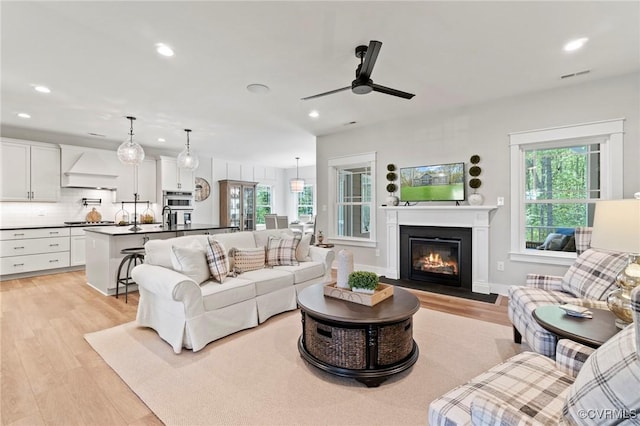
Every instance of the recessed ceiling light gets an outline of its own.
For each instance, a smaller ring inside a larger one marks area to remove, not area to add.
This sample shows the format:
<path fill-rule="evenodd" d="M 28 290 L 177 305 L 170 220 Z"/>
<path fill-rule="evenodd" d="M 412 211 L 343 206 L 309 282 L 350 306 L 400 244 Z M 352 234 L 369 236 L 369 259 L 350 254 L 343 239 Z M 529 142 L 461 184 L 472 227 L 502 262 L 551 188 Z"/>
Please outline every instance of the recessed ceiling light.
<path fill-rule="evenodd" d="M 17 115 L 18 117 L 26 119 L 31 118 L 31 116 L 29 114 L 25 113 L 18 113 Z"/>
<path fill-rule="evenodd" d="M 174 55 L 174 52 L 172 48 L 168 46 L 163 43 L 157 43 L 156 46 L 156 52 L 164 56 L 170 57 Z"/>
<path fill-rule="evenodd" d="M 50 93 L 51 91 L 48 87 L 40 85 L 35 85 L 33 89 L 41 93 Z"/>
<path fill-rule="evenodd" d="M 167 141 L 163 138 L 158 138 L 157 141 L 160 142 L 164 142 Z"/>
<path fill-rule="evenodd" d="M 571 41 L 565 44 L 564 46 L 564 50 L 568 52 L 571 52 L 579 49 L 583 47 L 584 45 L 588 40 L 588 38 L 584 37 L 583 38 L 579 38 Z"/>
<path fill-rule="evenodd" d="M 315 118 L 319 117 L 319 112 L 317 110 L 313 110 L 311 111 L 310 111 L 308 115 L 309 115 L 309 117 Z"/>
<path fill-rule="evenodd" d="M 265 94 L 269 92 L 270 88 L 264 84 L 260 84 L 254 83 L 255 84 L 250 84 L 246 87 L 249 92 L 256 94 Z"/>

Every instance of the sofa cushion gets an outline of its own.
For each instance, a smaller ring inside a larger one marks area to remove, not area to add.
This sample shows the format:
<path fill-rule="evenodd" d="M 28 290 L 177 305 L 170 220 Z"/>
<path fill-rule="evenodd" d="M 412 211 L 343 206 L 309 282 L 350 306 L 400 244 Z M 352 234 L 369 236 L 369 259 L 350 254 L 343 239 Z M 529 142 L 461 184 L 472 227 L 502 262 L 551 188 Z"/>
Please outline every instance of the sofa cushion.
<path fill-rule="evenodd" d="M 312 234 L 303 234 L 296 250 L 296 261 L 303 262 L 311 260 L 309 256 L 309 251 L 311 240 Z"/>
<path fill-rule="evenodd" d="M 592 354 L 587 359 L 577 376 L 574 384 L 570 387 L 564 408 L 564 414 L 575 424 L 581 424 L 585 423 L 584 413 L 596 414 L 601 413 L 601 417 L 588 418 L 596 424 L 611 424 L 624 423 L 624 414 L 637 421 L 637 410 L 640 405 L 640 392 L 636 391 L 640 388 L 640 362 L 636 346 L 634 325 L 630 325 L 606 342 Z"/>
<path fill-rule="evenodd" d="M 306 262 L 302 262 L 298 265 L 284 266 L 278 266 L 273 269 L 286 271 L 292 274 L 294 278 L 294 284 L 297 284 L 321 277 L 325 274 L 325 268 L 323 263 L 311 261 Z"/>
<path fill-rule="evenodd" d="M 211 235 L 210 237 L 217 241 L 221 242 L 228 251 L 227 255 L 229 263 L 230 271 L 233 271 L 234 265 L 233 255 L 230 253 L 230 249 L 239 247 L 244 248 L 256 248 L 255 240 L 251 231 L 243 231 L 241 232 L 235 232 L 216 234 Z"/>
<path fill-rule="evenodd" d="M 211 275 L 211 273 L 209 269 L 205 250 L 198 244 L 194 242 L 189 247 L 171 246 L 171 254 L 173 269 L 187 276 L 199 284 L 209 279 Z"/>
<path fill-rule="evenodd" d="M 145 263 L 160 266 L 167 268 L 173 269 L 173 265 L 171 257 L 171 246 L 182 247 L 186 247 L 193 246 L 194 243 L 202 247 L 203 250 L 206 250 L 207 242 L 207 235 L 193 235 L 191 236 L 178 237 L 164 240 L 150 240 L 145 243 Z"/>
<path fill-rule="evenodd" d="M 293 232 L 289 229 L 268 229 L 266 230 L 259 230 L 253 231 L 253 235 L 255 240 L 256 247 L 263 247 L 266 249 L 268 242 L 269 237 L 278 237 L 276 238 L 285 237 L 289 237 L 293 236 Z"/>
<path fill-rule="evenodd" d="M 243 273 L 264 268 L 265 264 L 265 250 L 261 246 L 256 248 L 235 248 L 231 249 L 231 253 L 233 253 L 234 265 L 234 273 Z"/>
<path fill-rule="evenodd" d="M 230 271 L 230 268 L 227 251 L 222 243 L 213 239 L 214 238 L 208 237 L 207 254 L 207 262 L 212 275 L 215 280 L 221 283 L 223 283 Z"/>
<path fill-rule="evenodd" d="M 302 237 L 298 234 L 291 237 L 284 237 L 278 238 L 271 236 L 269 237 L 267 247 L 267 266 L 292 265 L 298 265 L 298 261 L 296 259 L 296 250 Z"/>
<path fill-rule="evenodd" d="M 433 425 L 468 424 L 472 402 L 478 394 L 489 398 L 493 396 L 502 401 L 507 402 L 514 409 L 524 413 L 536 420 L 545 424 L 558 424 L 560 419 L 565 396 L 570 386 L 573 382 L 573 378 L 555 369 L 555 364 L 553 360 L 531 352 L 523 352 L 496 366 L 474 378 L 466 384 L 456 388 L 432 402 L 429 407 L 429 424 Z"/>
<path fill-rule="evenodd" d="M 252 281 L 233 277 L 228 277 L 223 283 L 219 283 L 212 280 L 208 281 L 201 285 L 201 289 L 203 298 L 203 302 L 205 311 L 209 311 L 223 308 L 244 301 L 254 299 L 256 295 L 255 286 Z"/>
<path fill-rule="evenodd" d="M 563 291 L 570 293 L 577 297 L 598 300 L 603 300 L 615 287 L 615 278 L 622 270 L 627 262 L 627 258 L 626 254 L 590 249 L 588 249 L 578 256 L 576 260 L 570 267 L 563 278 L 562 287 Z"/>
<path fill-rule="evenodd" d="M 292 274 L 286 271 L 269 268 L 265 268 L 258 270 L 250 271 L 242 274 L 239 278 L 249 280 L 255 283 L 256 293 L 258 296 L 269 293 L 284 288 L 293 286 L 294 282 L 294 278 Z"/>

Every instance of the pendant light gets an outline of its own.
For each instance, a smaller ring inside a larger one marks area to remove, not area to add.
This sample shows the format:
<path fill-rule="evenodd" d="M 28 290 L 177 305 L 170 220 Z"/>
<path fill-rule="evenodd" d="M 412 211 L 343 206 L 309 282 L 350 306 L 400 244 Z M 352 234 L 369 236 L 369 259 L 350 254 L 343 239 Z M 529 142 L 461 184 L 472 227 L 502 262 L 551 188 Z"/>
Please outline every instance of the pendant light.
<path fill-rule="evenodd" d="M 178 167 L 189 170 L 194 170 L 198 168 L 199 162 L 197 155 L 190 150 L 189 134 L 191 131 L 190 129 L 186 129 L 183 131 L 187 132 L 187 141 L 185 149 L 178 155 L 177 159 L 177 163 Z"/>
<path fill-rule="evenodd" d="M 144 159 L 145 156 L 144 151 L 141 145 L 133 141 L 133 121 L 137 118 L 130 116 L 125 117 L 130 121 L 130 128 L 129 139 L 124 141 L 118 148 L 117 152 L 117 156 L 120 161 L 124 164 L 131 165 L 140 165 Z"/>
<path fill-rule="evenodd" d="M 296 178 L 290 180 L 290 191 L 293 193 L 300 193 L 304 191 L 304 180 L 299 178 L 299 170 L 298 166 L 299 162 L 299 157 L 296 157 Z"/>

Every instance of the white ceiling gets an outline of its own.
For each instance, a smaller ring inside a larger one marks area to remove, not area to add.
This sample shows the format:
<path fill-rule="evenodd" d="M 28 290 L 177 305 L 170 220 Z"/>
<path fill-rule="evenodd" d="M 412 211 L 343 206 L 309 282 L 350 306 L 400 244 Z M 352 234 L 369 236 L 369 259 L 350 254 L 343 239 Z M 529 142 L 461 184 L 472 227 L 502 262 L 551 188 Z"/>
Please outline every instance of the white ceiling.
<path fill-rule="evenodd" d="M 137 116 L 134 128 L 137 140 L 146 148 L 181 150 L 186 140 L 183 128 L 191 128 L 191 147 L 202 153 L 230 160 L 279 167 L 295 167 L 295 156 L 301 157 L 300 166 L 315 164 L 315 136 L 367 125 L 402 116 L 418 116 L 440 110 L 528 92 L 551 89 L 640 70 L 640 2 L 628 2 L 259 2 L 113 1 L 62 2 L 1 1 L 2 63 L 2 125 L 84 136 L 108 146 L 125 139 L 130 126 L 124 115 Z M 350 85 L 358 63 L 353 48 L 374 39 L 383 43 L 372 77 L 375 83 L 417 94 L 411 101 L 377 93 L 358 95 L 346 91 L 306 102 L 300 98 Z M 590 38 L 584 49 L 569 55 L 561 50 L 564 43 L 577 37 Z M 160 57 L 153 46 L 162 41 L 176 50 L 173 58 Z M 267 84 L 272 90 L 263 96 L 249 93 L 245 87 L 252 83 Z M 47 85 L 53 91 L 45 95 L 32 90 L 35 84 Z M 589 69 L 589 74 L 562 80 L 559 76 Z M 320 118 L 307 117 L 311 109 L 319 110 Z M 19 111 L 31 114 L 30 120 L 16 117 Z"/>

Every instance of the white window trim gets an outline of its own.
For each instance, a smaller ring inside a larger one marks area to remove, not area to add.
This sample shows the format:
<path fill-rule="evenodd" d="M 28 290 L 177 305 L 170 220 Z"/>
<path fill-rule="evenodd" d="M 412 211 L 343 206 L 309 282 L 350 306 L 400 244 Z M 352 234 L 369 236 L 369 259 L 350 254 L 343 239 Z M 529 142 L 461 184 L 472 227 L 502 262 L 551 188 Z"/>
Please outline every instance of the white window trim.
<path fill-rule="evenodd" d="M 313 183 L 305 183 L 304 186 L 311 186 L 312 190 L 313 202 L 311 206 L 312 208 L 312 215 L 316 216 L 316 185 Z M 294 210 L 296 214 L 296 219 L 300 219 L 299 218 L 298 210 L 300 206 L 299 201 L 298 203 L 299 199 L 298 193 L 294 198 Z"/>
<path fill-rule="evenodd" d="M 331 206 L 328 216 L 328 239 L 333 243 L 344 245 L 367 247 L 377 247 L 376 234 L 377 223 L 376 216 L 376 158 L 376 152 L 366 153 L 336 157 L 328 160 L 328 186 L 329 206 Z M 369 238 L 364 238 L 339 236 L 336 234 L 337 220 L 337 212 L 335 207 L 337 204 L 337 170 L 345 166 L 366 166 L 371 167 L 371 198 L 370 221 L 371 225 Z"/>
<path fill-rule="evenodd" d="M 552 143 L 556 145 L 566 141 L 582 138 L 599 137 L 604 139 L 600 146 L 601 188 L 601 199 L 615 199 L 622 198 L 623 192 L 623 150 L 624 118 L 520 132 L 510 133 L 511 193 L 511 236 L 510 259 L 516 261 L 562 265 L 571 265 L 576 257 L 576 253 L 525 250 L 524 216 L 525 208 L 524 198 L 521 192 L 524 185 L 525 176 L 524 169 L 525 162 L 524 147 Z"/>

